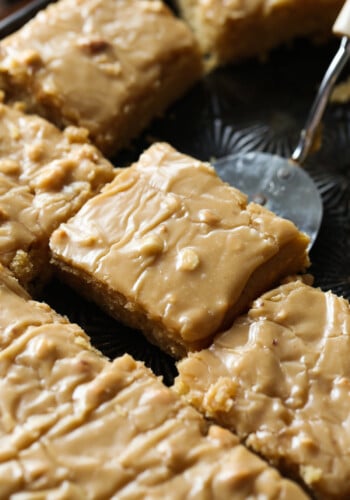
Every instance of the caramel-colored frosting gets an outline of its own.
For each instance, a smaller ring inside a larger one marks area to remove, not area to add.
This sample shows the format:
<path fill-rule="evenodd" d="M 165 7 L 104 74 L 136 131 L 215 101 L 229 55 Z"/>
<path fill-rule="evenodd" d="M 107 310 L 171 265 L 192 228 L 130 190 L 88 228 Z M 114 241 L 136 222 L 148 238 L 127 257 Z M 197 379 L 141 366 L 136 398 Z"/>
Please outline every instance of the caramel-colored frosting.
<path fill-rule="evenodd" d="M 61 0 L 42 11 L 22 29 L 0 43 L 0 73 L 3 77 L 3 85 L 8 93 L 25 100 L 30 109 L 50 119 L 59 126 L 73 124 L 89 129 L 92 139 L 102 151 L 111 153 L 125 143 L 131 132 L 135 134 L 142 125 L 185 91 L 201 75 L 201 61 L 192 34 L 183 22 L 177 19 L 160 0 Z"/>
<path fill-rule="evenodd" d="M 110 362 L 92 349 L 86 336 L 79 327 L 60 317 L 46 306 L 30 300 L 11 276 L 1 266 L 0 278 L 0 499 L 23 498 L 30 500 L 42 498 L 75 499 L 130 498 L 168 498 L 175 499 L 192 498 L 231 499 L 262 498 L 286 500 L 307 499 L 306 495 L 293 483 L 281 478 L 277 472 L 238 443 L 238 438 L 218 426 L 209 426 L 200 415 L 169 389 L 147 369 L 127 355 Z"/>
<path fill-rule="evenodd" d="M 175 0 L 180 7 L 182 14 L 194 30 L 204 53 L 211 55 L 219 62 L 235 61 L 244 58 L 254 56 L 264 56 L 267 51 L 280 44 L 300 36 L 323 37 L 331 35 L 331 28 L 342 5 L 344 0 L 224 0 Z"/>
<path fill-rule="evenodd" d="M 198 0 L 196 3 L 198 9 L 202 11 L 203 18 L 209 20 L 218 24 L 223 23 L 230 17 L 234 19 L 239 19 L 254 15 L 269 16 L 276 11 L 282 11 L 288 8 L 292 17 L 293 11 L 299 9 L 307 12 L 307 7 L 305 0 Z M 324 6 L 326 7 L 331 5 L 339 7 L 345 1 L 335 0 L 317 0 L 313 3 L 320 9 Z M 187 0 L 177 0 L 184 4 L 191 2 Z"/>
<path fill-rule="evenodd" d="M 298 282 L 291 282 L 267 293 L 257 300 L 246 316 L 239 318 L 230 330 L 218 336 L 210 348 L 191 355 L 178 364 L 179 374 L 175 386 L 178 392 L 185 394 L 188 400 L 218 422 L 233 429 L 252 447 L 265 457 L 299 475 L 313 490 L 318 498 L 348 498 L 350 494 L 350 460 L 348 452 L 350 444 L 349 424 L 350 406 L 349 392 L 350 384 L 350 307 L 346 300 Z"/>
<path fill-rule="evenodd" d="M 47 304 L 33 301 L 13 276 L 8 269 L 4 267 L 0 264 L 0 301 L 1 305 L 0 312 L 0 352 L 10 347 L 13 342 L 33 326 L 40 327 L 49 324 L 68 324 L 68 320 L 54 312 Z"/>
<path fill-rule="evenodd" d="M 112 179 L 114 175 L 113 167 L 96 148 L 87 142 L 85 130 L 69 127 L 63 134 L 55 127 L 39 117 L 26 115 L 20 111 L 0 104 L 0 262 L 15 269 L 14 263 L 20 254 L 39 249 L 46 253 L 49 236 L 56 227 L 75 213 L 85 201 L 98 191 L 104 184 Z M 40 268 L 34 272 L 39 274 Z"/>
<path fill-rule="evenodd" d="M 162 323 L 168 331 L 174 332 L 186 341 L 204 339 L 221 327 L 228 313 L 240 297 L 252 273 L 276 255 L 282 247 L 301 237 L 299 266 L 307 263 L 305 251 L 307 238 L 302 237 L 293 224 L 254 204 L 247 205 L 246 196 L 220 180 L 211 166 L 178 152 L 165 143 L 159 143 L 150 147 L 133 166 L 125 170 L 100 194 L 88 202 L 77 215 L 55 232 L 51 240 L 51 248 L 56 258 L 86 273 L 102 284 L 126 297 L 127 301 L 146 312 L 147 317 Z M 285 268 L 290 257 L 286 258 Z"/>

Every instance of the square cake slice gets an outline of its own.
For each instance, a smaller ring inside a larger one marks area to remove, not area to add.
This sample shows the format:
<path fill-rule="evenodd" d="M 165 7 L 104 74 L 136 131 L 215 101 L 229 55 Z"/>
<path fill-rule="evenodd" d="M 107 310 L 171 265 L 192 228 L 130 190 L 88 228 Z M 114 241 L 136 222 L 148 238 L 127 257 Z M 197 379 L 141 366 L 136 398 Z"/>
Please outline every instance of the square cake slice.
<path fill-rule="evenodd" d="M 268 498 L 272 500 L 304 500 L 308 498 L 297 485 L 281 477 L 278 472 L 239 444 L 237 437 L 220 427 L 209 425 L 200 414 L 168 388 L 143 365 L 127 355 L 110 362 L 91 347 L 88 338 L 80 328 L 54 313 L 48 306 L 32 301 L 5 269 L 0 266 L 0 499 L 49 499 L 90 500 L 113 499 L 176 499 L 191 498 L 221 500 L 255 498 Z"/>
<path fill-rule="evenodd" d="M 68 125 L 82 126 L 89 130 L 91 140 L 107 155 L 111 155 L 127 144 L 156 116 L 160 114 L 189 88 L 202 75 L 202 61 L 194 36 L 184 22 L 176 18 L 160 0 L 60 0 L 41 12 L 19 31 L 0 42 L 0 84 L 11 100 L 20 100 L 26 103 L 28 111 L 37 113 L 51 121 L 61 128 Z"/>
<path fill-rule="evenodd" d="M 33 115 L 27 115 L 16 109 L 0 104 L 0 262 L 11 269 L 23 285 L 32 291 L 37 289 L 46 280 L 49 273 L 48 241 L 53 230 L 61 223 L 73 215 L 87 199 L 98 192 L 102 186 L 114 177 L 115 169 L 87 139 L 85 130 L 71 127 L 62 132 L 45 120 Z"/>
<path fill-rule="evenodd" d="M 270 49 L 295 38 L 305 36 L 316 38 L 330 36 L 331 28 L 345 0 L 256 0 L 252 1 L 224 0 L 176 0 L 182 15 L 192 28 L 199 42 L 202 52 L 208 57 L 211 64 L 219 64 L 240 60 L 247 57 L 258 56 L 265 56 Z"/>
<path fill-rule="evenodd" d="M 123 171 L 98 195 L 84 205 L 77 215 L 61 226 L 53 235 L 50 243 L 54 262 L 64 278 L 89 298 L 94 299 L 113 316 L 127 324 L 142 330 L 150 340 L 172 355 L 180 357 L 188 351 L 208 344 L 215 333 L 227 327 L 238 313 L 247 308 L 251 300 L 270 287 L 282 277 L 305 268 L 308 264 L 307 248 L 308 238 L 299 232 L 293 223 L 278 217 L 261 206 L 247 202 L 246 196 L 222 181 L 210 165 L 178 152 L 166 143 L 156 143 L 143 153 L 138 162 Z"/>
<path fill-rule="evenodd" d="M 296 281 L 268 292 L 255 301 L 248 314 L 237 319 L 232 328 L 216 337 L 211 347 L 198 353 L 192 353 L 178 364 L 179 375 L 175 383 L 175 389 L 207 416 L 236 432 L 248 446 L 289 474 L 298 477 L 311 488 L 315 498 L 330 499 L 350 498 L 350 459 L 348 451 L 350 446 L 349 420 L 350 410 L 350 309 L 349 302 L 329 292 L 325 293 L 320 290 Z"/>

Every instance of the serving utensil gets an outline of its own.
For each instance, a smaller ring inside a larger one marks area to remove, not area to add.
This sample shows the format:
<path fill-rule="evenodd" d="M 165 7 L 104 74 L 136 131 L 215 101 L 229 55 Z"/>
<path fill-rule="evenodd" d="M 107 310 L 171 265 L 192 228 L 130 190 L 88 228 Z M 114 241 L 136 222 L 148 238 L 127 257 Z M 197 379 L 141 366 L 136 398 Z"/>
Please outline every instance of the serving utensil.
<path fill-rule="evenodd" d="M 339 48 L 329 66 L 324 76 L 310 111 L 305 125 L 300 134 L 299 141 L 290 159 L 268 153 L 259 152 L 241 153 L 230 155 L 220 158 L 213 162 L 215 169 L 223 180 L 236 187 L 248 195 L 249 199 L 265 206 L 277 214 L 294 222 L 298 228 L 310 237 L 310 248 L 315 241 L 322 221 L 323 211 L 322 199 L 315 183 L 311 177 L 301 166 L 312 149 L 321 121 L 334 85 L 350 56 L 350 0 L 347 0 L 339 14 L 333 27 L 333 33 L 342 36 Z"/>
<path fill-rule="evenodd" d="M 7 8 L 6 5 L 2 6 L 2 10 L 4 11 L 5 15 L 3 19 L 0 19 L 0 39 L 10 35 L 22 26 L 28 21 L 39 11 L 45 7 L 54 0 L 18 0 L 15 2 L 11 2 Z"/>
<path fill-rule="evenodd" d="M 214 163 L 215 168 L 222 179 L 238 188 L 247 194 L 250 200 L 255 201 L 262 204 L 279 215 L 293 221 L 301 231 L 305 232 L 310 238 L 310 247 L 316 239 L 322 221 L 323 209 L 322 200 L 316 185 L 308 173 L 301 166 L 312 149 L 317 131 L 335 83 L 350 56 L 350 0 L 347 0 L 344 5 L 333 27 L 334 34 L 342 36 L 340 46 L 331 63 L 321 83 L 304 128 L 301 132 L 299 142 L 290 159 L 267 153 L 257 152 L 236 154 L 217 159 Z M 0 38 L 8 35 L 20 27 L 36 13 L 54 0 L 29 0 L 23 2 L 23 7 L 0 21 Z"/>

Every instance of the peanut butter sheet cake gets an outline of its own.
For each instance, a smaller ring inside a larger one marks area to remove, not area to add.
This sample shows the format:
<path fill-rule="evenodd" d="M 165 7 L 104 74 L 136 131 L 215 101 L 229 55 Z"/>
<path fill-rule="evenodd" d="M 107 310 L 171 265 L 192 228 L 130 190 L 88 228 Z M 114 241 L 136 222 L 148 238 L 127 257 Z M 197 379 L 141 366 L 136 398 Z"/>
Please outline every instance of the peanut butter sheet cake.
<path fill-rule="evenodd" d="M 61 128 L 70 124 L 82 126 L 89 130 L 92 141 L 107 155 L 111 155 L 124 146 L 134 137 L 156 116 L 162 113 L 173 101 L 179 97 L 202 75 L 201 57 L 193 36 L 185 24 L 174 16 L 160 0 L 60 0 L 41 12 L 16 33 L 0 42 L 0 84 L 11 100 L 20 100 L 26 103 L 27 109 L 45 117 Z"/>
<path fill-rule="evenodd" d="M 115 171 L 111 163 L 106 160 L 97 149 L 88 142 L 85 131 L 71 126 L 62 132 L 45 120 L 33 115 L 26 115 L 20 111 L 0 104 L 0 262 L 10 268 L 27 288 L 34 289 L 44 282 L 49 271 L 48 240 L 53 230 L 62 222 L 66 220 L 78 210 L 88 198 L 96 194 L 103 185 L 114 177 Z"/>
<path fill-rule="evenodd" d="M 54 263 L 64 278 L 89 298 L 94 298 L 101 306 L 118 319 L 141 330 L 164 350 L 178 357 L 187 351 L 207 344 L 215 332 L 223 328 L 258 295 L 284 276 L 302 269 L 308 265 L 307 251 L 308 239 L 290 222 L 253 203 L 248 204 L 245 195 L 221 181 L 211 166 L 180 153 L 166 143 L 156 143 L 143 153 L 137 163 L 121 172 L 100 194 L 85 204 L 75 217 L 55 231 L 50 242 Z"/>
<path fill-rule="evenodd" d="M 209 60 L 211 64 L 225 63 L 253 56 L 265 56 L 268 51 L 279 44 L 287 42 L 297 37 L 306 36 L 316 39 L 323 38 L 330 35 L 332 25 L 345 0 L 176 0 L 181 13 L 193 30 L 199 42 L 202 52 Z"/>
<path fill-rule="evenodd" d="M 81 329 L 55 313 L 47 305 L 32 301 L 7 270 L 0 268 L 0 500 L 22 500 L 55 499 L 83 500 L 159 498 L 180 499 L 186 498 L 213 499 L 219 500 L 257 498 L 300 500 L 308 498 L 297 485 L 283 478 L 273 469 L 242 446 L 234 435 L 217 426 L 210 425 L 193 409 L 168 388 L 143 365 L 127 355 L 110 362 L 91 347 L 88 338 Z"/>
<path fill-rule="evenodd" d="M 235 431 L 246 444 L 273 463 L 302 479 L 313 491 L 315 498 L 330 499 L 344 499 L 350 497 L 349 417 L 350 413 L 350 307 L 347 300 L 295 281 L 268 292 L 255 301 L 248 314 L 239 318 L 229 330 L 217 336 L 210 348 L 190 355 L 178 364 L 179 375 L 175 383 L 175 389 L 197 408 L 217 422 Z"/>

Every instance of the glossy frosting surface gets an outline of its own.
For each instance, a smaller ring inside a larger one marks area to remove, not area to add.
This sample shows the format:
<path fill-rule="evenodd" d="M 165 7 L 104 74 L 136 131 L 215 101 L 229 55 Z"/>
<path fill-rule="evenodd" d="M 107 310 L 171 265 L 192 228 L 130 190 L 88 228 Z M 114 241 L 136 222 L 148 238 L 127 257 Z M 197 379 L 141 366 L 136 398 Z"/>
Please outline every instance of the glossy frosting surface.
<path fill-rule="evenodd" d="M 265 294 L 254 303 L 248 314 L 237 320 L 231 329 L 218 336 L 210 348 L 189 356 L 178 364 L 180 375 L 176 382 L 177 390 L 208 415 L 236 431 L 247 443 L 264 456 L 298 474 L 313 490 L 318 498 L 347 498 L 350 493 L 349 425 L 350 403 L 349 395 L 350 379 L 350 306 L 346 300 L 298 282 L 292 282 Z"/>
<path fill-rule="evenodd" d="M 66 220 L 78 210 L 82 204 L 114 176 L 114 168 L 95 147 L 88 143 L 85 130 L 70 127 L 63 133 L 41 118 L 24 114 L 20 111 L 0 103 L 0 262 L 9 267 L 19 251 L 26 252 L 34 248 L 47 248 L 48 240 L 51 233 L 61 222 Z"/>
<path fill-rule="evenodd" d="M 4 269 L 0 267 L 0 297 L 2 306 L 0 312 L 0 498 L 23 498 L 30 500 L 41 498 L 70 499 L 101 499 L 172 498 L 229 499 L 264 498 L 286 500 L 305 499 L 306 495 L 294 484 L 280 477 L 278 473 L 239 444 L 235 436 L 218 426 L 209 426 L 200 415 L 169 389 L 144 366 L 126 355 L 111 362 L 92 349 L 86 336 L 78 326 L 67 322 L 45 306 L 32 301 Z M 19 308 L 24 312 L 19 318 Z"/>
<path fill-rule="evenodd" d="M 210 166 L 178 152 L 165 143 L 159 143 L 150 147 L 131 168 L 126 169 L 99 195 L 85 205 L 76 216 L 57 230 L 51 240 L 51 247 L 56 258 L 86 272 L 96 280 L 121 293 L 131 302 L 144 309 L 150 318 L 162 321 L 168 330 L 178 332 L 183 339 L 191 341 L 207 337 L 220 327 L 228 311 L 239 298 L 252 273 L 279 252 L 280 248 L 297 238 L 299 233 L 293 224 L 252 203 L 248 205 L 245 195 L 221 181 Z"/>
<path fill-rule="evenodd" d="M 92 139 L 102 150 L 114 148 L 126 131 L 120 127 L 132 127 L 128 116 L 134 116 L 136 120 L 142 121 L 146 118 L 138 113 L 139 108 L 148 113 L 143 106 L 153 103 L 155 113 L 159 112 L 157 100 L 167 79 L 173 79 L 173 89 L 168 89 L 170 103 L 176 95 L 174 91 L 178 86 L 180 95 L 186 86 L 179 84 L 179 78 L 186 82 L 193 82 L 200 75 L 200 61 L 191 32 L 180 20 L 176 19 L 162 2 L 155 0 L 61 0 L 42 11 L 22 29 L 2 42 L 0 46 L 0 72 L 17 86 L 29 106 L 48 117 L 59 125 L 73 124 L 85 127 L 90 131 Z M 178 63 L 183 58 L 190 61 L 185 72 Z M 11 82 L 7 87 L 11 94 Z"/>

